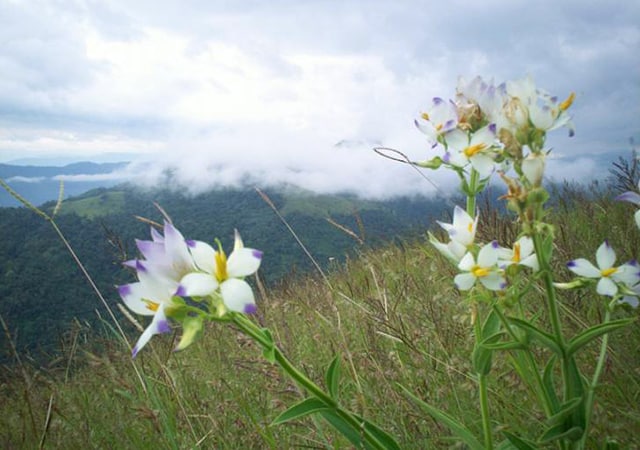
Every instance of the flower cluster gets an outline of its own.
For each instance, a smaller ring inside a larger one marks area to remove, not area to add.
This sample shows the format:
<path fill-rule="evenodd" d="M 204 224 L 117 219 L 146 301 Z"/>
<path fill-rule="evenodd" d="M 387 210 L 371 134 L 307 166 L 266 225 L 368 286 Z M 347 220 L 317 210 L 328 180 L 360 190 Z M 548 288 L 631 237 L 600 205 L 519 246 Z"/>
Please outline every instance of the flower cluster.
<path fill-rule="evenodd" d="M 452 223 L 437 222 L 448 234 L 450 240 L 446 243 L 440 242 L 433 234 L 429 235 L 431 244 L 439 251 L 456 265 L 461 272 L 454 279 L 455 286 L 460 290 L 470 290 L 478 279 L 485 288 L 494 291 L 501 291 L 507 287 L 506 273 L 508 268 L 513 265 L 525 266 L 537 272 L 538 264 L 534 249 L 533 242 L 529 236 L 524 236 L 517 240 L 510 249 L 499 246 L 496 240 L 481 246 L 475 242 L 475 238 L 479 216 L 473 218 L 458 206 L 454 207 Z"/>
<path fill-rule="evenodd" d="M 124 262 L 136 271 L 138 282 L 118 286 L 118 291 L 126 306 L 137 314 L 153 316 L 151 323 L 142 334 L 133 349 L 133 356 L 156 334 L 170 332 L 168 317 L 183 323 L 185 331 L 177 349 L 181 349 L 189 345 L 201 327 L 203 315 L 214 319 L 221 318 L 229 311 L 243 313 L 253 313 L 257 309 L 252 289 L 243 278 L 256 272 L 261 264 L 262 252 L 244 247 L 240 235 L 236 232 L 234 248 L 228 258 L 219 242 L 217 251 L 205 242 L 187 240 L 171 223 L 165 222 L 163 235 L 151 228 L 151 240 L 137 240 L 136 244 L 142 258 Z M 185 298 L 190 298 L 198 302 L 205 302 L 207 310 L 189 306 Z"/>
<path fill-rule="evenodd" d="M 574 130 L 568 110 L 576 96 L 572 93 L 563 101 L 536 86 L 531 77 L 496 85 L 477 77 L 470 81 L 459 80 L 454 99 L 434 98 L 431 106 L 414 124 L 426 135 L 431 148 L 441 148 L 444 153 L 417 165 L 434 170 L 443 166 L 455 170 L 462 182 L 462 189 L 470 199 L 481 191 L 492 173 L 498 171 L 507 187 L 507 193 L 502 198 L 507 200 L 507 207 L 517 213 L 523 228 L 522 236 L 509 248 L 503 248 L 495 241 L 484 244 L 474 242 L 479 218 L 469 215 L 476 209 L 472 202 L 466 211 L 456 205 L 452 223 L 437 222 L 448 234 L 449 242 L 441 242 L 430 234 L 430 243 L 457 266 L 459 272 L 453 280 L 459 290 L 469 290 L 478 282 L 490 291 L 501 291 L 508 287 L 510 276 L 520 272 L 510 266 L 523 266 L 536 272 L 540 267 L 539 255 L 535 254 L 532 236 L 544 228 L 542 207 L 549 195 L 542 187 L 546 154 L 543 148 L 547 132 L 562 127 L 567 127 L 572 137 Z M 581 278 L 574 283 L 560 283 L 557 287 L 573 287 L 597 280 L 597 294 L 616 298 L 621 302 L 637 305 L 640 294 L 640 269 L 634 260 L 614 267 L 615 253 L 606 240 L 598 250 L 596 256 L 597 266 L 584 259 L 575 259 L 566 264 L 569 269 Z M 627 191 L 616 199 L 640 205 L 640 193 Z M 640 227 L 640 210 L 635 215 L 636 224 Z M 515 174 L 508 173 L 512 168 Z"/>
<path fill-rule="evenodd" d="M 426 136 L 432 147 L 443 146 L 444 154 L 419 164 L 425 167 L 439 168 L 442 164 L 459 172 L 467 171 L 470 166 L 476 170 L 481 178 L 486 178 L 502 163 L 511 160 L 519 173 L 523 170 L 522 163 L 528 158 L 533 164 L 527 164 L 527 178 L 531 184 L 536 184 L 541 177 L 543 165 L 542 149 L 546 132 L 565 126 L 569 128 L 571 136 L 574 132 L 571 118 L 567 111 L 576 96 L 572 93 L 562 102 L 536 86 L 531 77 L 497 85 L 477 77 L 468 82 L 460 78 L 457 88 L 456 98 L 448 101 L 434 97 L 431 107 L 414 123 Z M 528 155 L 522 154 L 525 146 L 530 150 Z"/>

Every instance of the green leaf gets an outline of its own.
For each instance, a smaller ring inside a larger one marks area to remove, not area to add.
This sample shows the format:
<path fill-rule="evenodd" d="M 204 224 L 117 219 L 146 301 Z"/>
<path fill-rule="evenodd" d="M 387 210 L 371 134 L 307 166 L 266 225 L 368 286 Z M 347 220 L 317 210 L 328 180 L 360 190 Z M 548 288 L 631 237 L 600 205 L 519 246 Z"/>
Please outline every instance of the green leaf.
<path fill-rule="evenodd" d="M 261 331 L 266 340 L 265 345 L 269 345 L 264 347 L 263 352 L 263 357 L 272 364 L 276 362 L 275 349 L 275 344 L 271 333 L 268 328 L 262 328 Z"/>
<path fill-rule="evenodd" d="M 428 412 L 433 417 L 440 422 L 448 426 L 455 436 L 463 442 L 472 450 L 484 450 L 484 446 L 476 439 L 472 432 L 456 419 L 444 412 L 430 405 L 417 397 L 409 391 L 403 386 L 399 385 L 409 397 Z"/>
<path fill-rule="evenodd" d="M 554 427 L 561 424 L 565 423 L 566 419 L 570 417 L 576 410 L 576 409 L 580 407 L 583 400 L 581 396 L 577 398 L 574 398 L 563 404 L 560 408 L 554 415 L 548 418 L 546 422 L 548 427 Z"/>
<path fill-rule="evenodd" d="M 359 430 L 357 430 L 349 424 L 332 410 L 330 409 L 325 409 L 319 411 L 323 418 L 328 422 L 357 448 L 362 448 L 364 444 L 366 449 L 372 448 L 366 445 Z"/>
<path fill-rule="evenodd" d="M 177 351 L 183 350 L 194 342 L 197 337 L 201 334 L 203 327 L 203 320 L 202 316 L 199 315 L 195 316 L 186 316 L 182 322 L 182 326 L 183 330 L 181 338 L 178 344 L 175 349 Z"/>
<path fill-rule="evenodd" d="M 613 331 L 626 326 L 635 321 L 634 317 L 629 319 L 621 319 L 596 325 L 584 331 L 576 336 L 569 342 L 567 352 L 568 356 L 575 354 L 580 349 L 599 337 Z"/>
<path fill-rule="evenodd" d="M 327 370 L 325 375 L 325 379 L 328 391 L 332 398 L 337 399 L 338 395 L 340 374 L 340 359 L 339 355 L 336 355 L 330 364 Z"/>
<path fill-rule="evenodd" d="M 546 392 L 546 398 L 550 401 L 551 405 L 551 410 L 555 412 L 560 409 L 560 403 L 555 390 L 553 375 L 553 366 L 557 360 L 555 356 L 552 356 L 549 361 L 545 367 L 542 380 L 543 382 L 543 386 Z"/>
<path fill-rule="evenodd" d="M 366 430 L 370 433 L 381 443 L 389 450 L 400 450 L 400 447 L 393 437 L 385 431 L 373 423 L 357 415 L 354 416 L 363 423 Z"/>
<path fill-rule="evenodd" d="M 304 417 L 311 414 L 328 410 L 329 408 L 326 404 L 317 398 L 312 397 L 304 400 L 292 406 L 273 420 L 272 425 L 278 425 L 286 422 Z"/>
<path fill-rule="evenodd" d="M 504 436 L 505 435 L 512 446 L 512 448 L 516 448 L 518 450 L 537 450 L 538 446 L 534 443 L 530 441 L 520 438 L 513 434 L 509 432 L 503 431 Z"/>
<path fill-rule="evenodd" d="M 551 428 L 546 431 L 542 436 L 539 441 L 544 444 L 551 442 L 555 440 L 564 439 L 571 441 L 576 441 L 581 438 L 584 430 L 580 427 L 573 427 L 567 430 L 565 426 L 561 424 Z"/>
<path fill-rule="evenodd" d="M 492 309 L 485 320 L 482 329 L 482 339 L 485 340 L 499 332 L 500 326 L 500 316 Z"/>
<path fill-rule="evenodd" d="M 511 317 L 508 321 L 520 328 L 527 333 L 528 337 L 539 342 L 541 344 L 551 350 L 558 355 L 562 355 L 562 351 L 554 336 L 539 329 L 532 324 L 526 321 Z"/>
<path fill-rule="evenodd" d="M 496 342 L 502 337 L 502 333 L 497 333 L 488 337 L 478 344 L 475 347 L 472 354 L 472 360 L 474 369 L 477 374 L 487 375 L 490 371 L 492 363 L 492 357 L 493 349 L 488 348 L 487 346 Z"/>
<path fill-rule="evenodd" d="M 482 343 L 483 347 L 489 350 L 526 350 L 528 347 L 520 342 L 514 341 L 505 341 L 507 342 L 487 343 Z"/>

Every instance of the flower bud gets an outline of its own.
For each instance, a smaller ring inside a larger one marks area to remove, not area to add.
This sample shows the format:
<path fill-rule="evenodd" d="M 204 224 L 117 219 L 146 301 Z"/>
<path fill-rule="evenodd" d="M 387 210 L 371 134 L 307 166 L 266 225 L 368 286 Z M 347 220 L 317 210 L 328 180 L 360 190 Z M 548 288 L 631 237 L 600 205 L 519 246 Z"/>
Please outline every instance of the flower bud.
<path fill-rule="evenodd" d="M 531 153 L 523 160 L 521 168 L 524 175 L 529 182 L 534 187 L 539 187 L 541 184 L 544 172 L 545 164 L 545 155 L 541 153 Z"/>

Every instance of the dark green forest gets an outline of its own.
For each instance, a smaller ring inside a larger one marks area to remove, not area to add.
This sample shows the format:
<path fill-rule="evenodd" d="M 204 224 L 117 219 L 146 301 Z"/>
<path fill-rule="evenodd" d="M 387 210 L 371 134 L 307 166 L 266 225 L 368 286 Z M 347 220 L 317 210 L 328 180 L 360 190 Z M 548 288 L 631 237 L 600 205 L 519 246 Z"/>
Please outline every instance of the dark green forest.
<path fill-rule="evenodd" d="M 187 238 L 211 242 L 218 237 L 229 250 L 233 243 L 233 230 L 238 229 L 246 245 L 263 250 L 264 257 L 259 276 L 267 286 L 312 270 L 313 265 L 293 236 L 267 202 L 254 189 L 222 190 L 187 197 L 174 191 L 143 191 L 125 186 L 93 190 L 64 202 L 55 220 L 108 302 L 114 306 L 119 300 L 114 285 L 133 281 L 133 276 L 120 263 L 136 256 L 135 239 L 149 239 L 149 225 L 135 216 L 162 223 L 163 217 L 156 205 L 160 205 Z M 104 330 L 104 308 L 50 224 L 32 211 L 23 207 L 0 208 L 0 224 L 3 234 L 0 243 L 0 313 L 8 327 L 17 349 L 36 359 L 50 359 L 64 342 L 65 337 L 73 322 L 77 321 L 93 330 Z M 447 204 L 440 199 L 414 198 L 399 198 L 387 201 L 362 200 L 352 196 L 315 195 L 301 191 L 273 190 L 265 193 L 321 266 L 326 269 L 333 260 L 333 267 L 361 246 L 374 246 L 393 239 L 408 239 L 424 231 L 427 225 L 446 215 Z M 10 346 L 5 332 L 0 338 L 3 361 L 8 361 Z M 362 242 L 329 222 L 327 218 L 352 231 Z M 53 211 L 53 202 L 42 205 L 44 211 Z"/>

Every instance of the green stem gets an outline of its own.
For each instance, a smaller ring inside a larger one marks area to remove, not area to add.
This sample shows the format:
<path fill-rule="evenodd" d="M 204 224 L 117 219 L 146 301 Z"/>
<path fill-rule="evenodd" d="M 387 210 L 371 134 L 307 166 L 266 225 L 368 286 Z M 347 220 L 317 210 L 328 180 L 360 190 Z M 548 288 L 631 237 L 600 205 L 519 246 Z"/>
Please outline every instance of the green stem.
<path fill-rule="evenodd" d="M 559 313 L 557 296 L 553 281 L 553 273 L 549 262 L 544 251 L 542 237 L 538 231 L 534 231 L 532 237 L 536 254 L 540 269 L 540 274 L 545 287 L 546 295 L 547 308 L 553 332 L 557 343 L 561 350 L 561 371 L 563 383 L 563 399 L 565 402 L 578 396 L 582 395 L 582 388 L 572 376 L 578 371 L 573 357 L 568 357 L 566 353 L 566 342 L 562 331 L 562 327 Z M 567 448 L 566 442 L 562 439 L 559 443 L 562 449 Z"/>
<path fill-rule="evenodd" d="M 363 423 L 350 412 L 340 407 L 336 401 L 320 387 L 292 364 L 277 346 L 266 337 L 262 331 L 251 321 L 242 314 L 234 314 L 232 321 L 246 334 L 252 338 L 266 350 L 272 350 L 275 360 L 278 364 L 288 375 L 292 379 L 306 390 L 312 395 L 323 402 L 347 423 L 356 430 L 362 433 L 364 440 L 374 448 L 380 450 L 385 450 L 386 446 L 382 443 L 365 427 Z"/>
<path fill-rule="evenodd" d="M 477 374 L 478 380 L 478 385 L 480 406 L 485 449 L 489 450 L 493 448 L 493 442 L 492 431 L 489 408 L 487 378 L 485 374 L 479 373 Z M 476 342 L 476 346 L 478 346 L 482 340 L 482 323 L 479 316 L 479 313 L 476 312 L 474 327 Z"/>
<path fill-rule="evenodd" d="M 556 292 L 553 282 L 552 270 L 548 261 L 544 256 L 542 237 L 538 232 L 534 232 L 532 237 L 536 254 L 540 269 L 541 276 L 545 287 L 546 294 L 547 306 L 552 327 L 555 336 L 558 344 L 564 353 L 566 345 L 562 330 L 557 301 Z"/>
<path fill-rule="evenodd" d="M 489 408 L 487 378 L 485 374 L 478 373 L 478 385 L 480 406 L 485 449 L 493 449 L 493 444 L 492 429 L 491 424 Z M 476 196 L 478 189 L 479 173 L 472 167 L 468 186 L 470 191 L 467 193 L 466 210 L 467 214 L 473 218 L 476 213 Z M 477 347 L 482 340 L 482 321 L 478 312 L 476 309 L 476 315 L 474 323 L 476 343 Z"/>
<path fill-rule="evenodd" d="M 469 186 L 470 194 L 467 195 L 466 208 L 467 214 L 472 217 L 475 217 L 476 211 L 476 203 L 477 185 L 479 181 L 479 174 L 476 170 L 472 168 L 470 175 Z"/>
<path fill-rule="evenodd" d="M 544 387 L 544 385 L 537 363 L 530 350 L 527 348 L 521 352 L 525 356 L 525 361 L 528 365 L 530 369 L 529 373 L 532 373 L 535 380 L 535 391 L 542 404 L 547 417 L 551 417 L 553 413 L 552 410 L 552 404 Z M 522 342 L 515 332 L 502 312 L 495 304 L 493 308 L 501 322 L 513 340 L 517 342 Z M 517 358 L 514 357 L 514 364 L 516 368 L 525 382 L 529 382 L 529 378 L 522 372 L 523 369 L 518 370 L 517 365 L 519 365 Z"/>
<path fill-rule="evenodd" d="M 588 432 L 593 411 L 593 407 L 596 388 L 603 370 L 606 358 L 609 337 L 608 333 L 603 336 L 599 356 L 594 374 L 590 384 L 588 386 L 585 403 L 585 432 L 581 440 L 581 447 L 584 448 Z M 611 317 L 610 307 L 606 309 L 603 325 L 609 322 Z"/>

